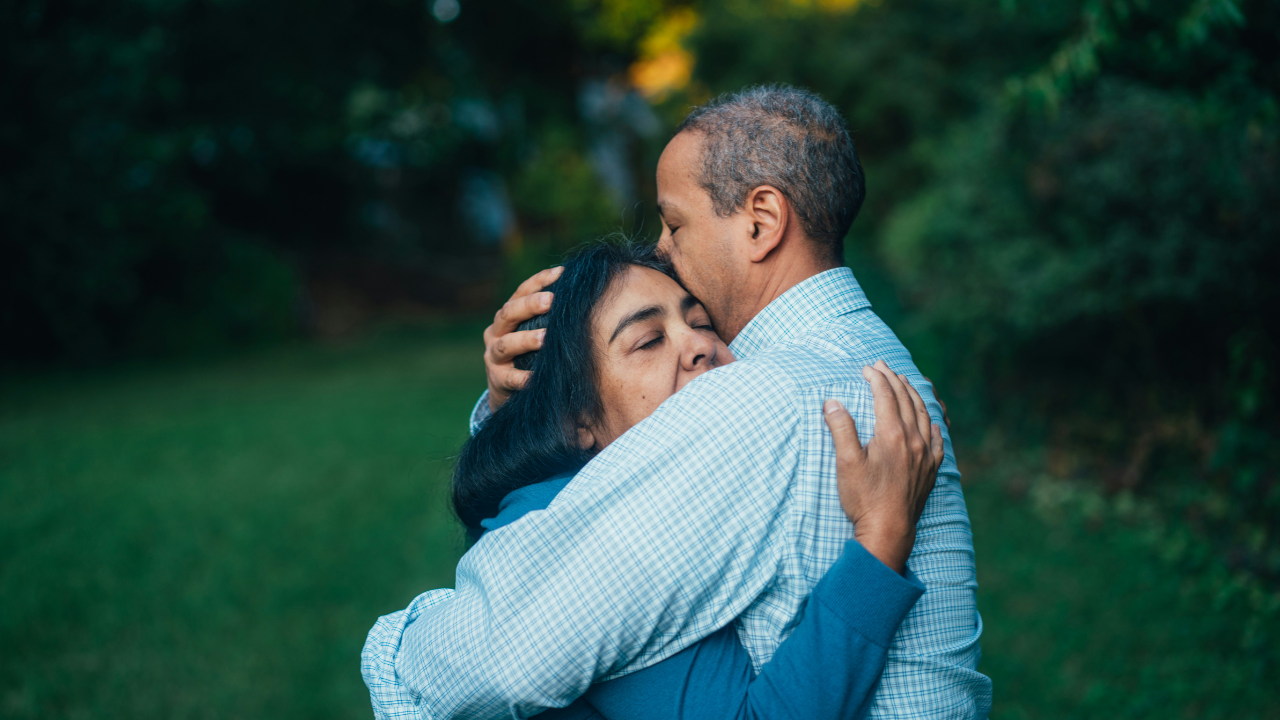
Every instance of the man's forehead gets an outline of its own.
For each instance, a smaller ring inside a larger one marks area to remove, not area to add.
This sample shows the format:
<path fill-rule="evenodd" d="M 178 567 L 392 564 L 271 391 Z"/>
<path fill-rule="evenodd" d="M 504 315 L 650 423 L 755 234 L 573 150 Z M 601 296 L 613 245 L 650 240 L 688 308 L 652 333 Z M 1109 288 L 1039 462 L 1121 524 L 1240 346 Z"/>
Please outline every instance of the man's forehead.
<path fill-rule="evenodd" d="M 686 131 L 675 136 L 668 144 L 659 160 L 657 171 L 658 193 L 658 213 L 664 216 L 678 209 L 692 199 L 685 196 L 700 189 L 697 176 L 697 171 L 701 150 L 701 140 L 696 134 Z"/>
<path fill-rule="evenodd" d="M 702 138 L 700 133 L 696 133 L 686 130 L 673 137 L 668 143 L 659 159 L 658 166 L 659 176 L 665 172 L 691 172 L 702 155 Z"/>

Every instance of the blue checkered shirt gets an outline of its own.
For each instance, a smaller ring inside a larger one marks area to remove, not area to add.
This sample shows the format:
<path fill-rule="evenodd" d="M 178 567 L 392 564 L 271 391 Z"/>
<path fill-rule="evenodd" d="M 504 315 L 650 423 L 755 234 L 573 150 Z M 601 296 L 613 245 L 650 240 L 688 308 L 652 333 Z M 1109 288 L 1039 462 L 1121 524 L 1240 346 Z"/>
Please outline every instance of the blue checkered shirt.
<path fill-rule="evenodd" d="M 407 609 L 381 618 L 366 641 L 361 666 L 378 718 L 520 718 L 573 701 L 595 680 L 612 678 L 656 663 L 730 623 L 734 624 L 758 671 L 795 627 L 805 599 L 854 533 L 837 498 L 833 443 L 820 408 L 827 397 L 842 400 L 857 422 L 863 442 L 871 440 L 874 424 L 871 390 L 860 368 L 881 358 L 918 388 L 939 425 L 942 411 L 903 345 L 875 314 L 849 269 L 840 267 L 811 277 L 776 299 L 749 323 L 730 346 L 739 361 L 699 377 L 592 460 L 549 506 L 481 539 L 458 563 L 455 589 L 420 594 Z M 948 436 L 946 456 L 920 522 L 909 566 L 928 589 L 894 636 L 870 718 L 985 718 L 991 702 L 991 681 L 977 671 L 981 622 L 975 602 L 976 581 L 971 529 Z M 482 397 L 473 420 L 481 419 L 487 405 Z"/>

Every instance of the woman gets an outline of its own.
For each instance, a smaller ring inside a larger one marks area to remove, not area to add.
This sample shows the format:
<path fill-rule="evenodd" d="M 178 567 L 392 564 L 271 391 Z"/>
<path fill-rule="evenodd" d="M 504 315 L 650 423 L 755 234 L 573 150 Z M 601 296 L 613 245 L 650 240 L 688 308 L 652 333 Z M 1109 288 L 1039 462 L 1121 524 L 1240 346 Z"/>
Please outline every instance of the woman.
<path fill-rule="evenodd" d="M 549 311 L 521 327 L 547 330 L 542 348 L 517 360 L 518 367 L 532 371 L 526 386 L 506 400 L 464 446 L 455 468 L 453 498 L 456 512 L 475 540 L 548 505 L 589 459 L 656 409 L 662 402 L 698 376 L 733 360 L 728 348 L 716 334 L 703 307 L 674 280 L 672 270 L 646 247 L 597 243 L 572 256 L 552 286 L 556 298 Z M 850 518 L 863 517 L 840 560 L 816 586 L 800 622 L 757 677 L 731 626 L 649 668 L 596 685 L 569 707 L 543 713 L 547 718 L 659 718 L 856 717 L 865 715 L 882 669 L 889 640 L 924 588 L 904 568 L 914 531 L 886 531 L 866 517 L 863 487 L 872 481 L 858 477 L 850 458 L 863 451 L 847 412 L 830 401 L 824 410 L 836 440 L 842 505 Z M 885 367 L 863 371 L 873 383 L 878 424 L 899 423 L 925 441 L 927 471 L 898 489 L 893 502 L 877 511 L 902 513 L 913 529 L 942 458 L 942 441 L 914 390 Z"/>

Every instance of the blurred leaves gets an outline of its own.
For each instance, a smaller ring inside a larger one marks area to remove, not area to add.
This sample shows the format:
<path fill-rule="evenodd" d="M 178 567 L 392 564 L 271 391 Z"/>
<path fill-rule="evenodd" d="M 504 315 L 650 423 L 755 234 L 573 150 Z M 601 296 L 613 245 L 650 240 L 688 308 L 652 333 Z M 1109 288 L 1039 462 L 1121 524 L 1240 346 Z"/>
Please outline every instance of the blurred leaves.
<path fill-rule="evenodd" d="M 698 25 L 698 15 L 690 8 L 680 8 L 673 11 L 654 24 L 639 43 L 640 56 L 629 68 L 629 80 L 644 96 L 655 102 L 663 102 L 672 91 L 685 89 L 691 79 L 694 61 L 694 57 L 685 46 L 685 40 Z"/>
<path fill-rule="evenodd" d="M 1206 535 L 1233 566 L 1280 580 L 1280 483 L 1274 446 L 1280 424 L 1269 374 L 1280 362 L 1272 339 L 1280 330 L 1280 292 L 1268 269 L 1280 266 L 1280 228 L 1273 198 L 1280 196 L 1275 53 L 1261 44 L 1280 28 L 1271 6 L 1195 2 L 1175 8 L 1134 3 L 1084 3 L 1085 34 L 1065 38 L 1044 66 L 1031 74 L 1014 74 L 1000 102 L 991 102 L 916 147 L 929 179 L 887 216 L 879 247 L 908 308 L 907 332 L 930 338 L 950 379 L 985 401 L 989 419 L 1022 425 L 1027 443 L 1045 441 L 1073 460 L 1058 462 L 1062 477 L 1099 476 L 1110 493 L 1138 490 Z M 1010 103 L 1009 87 L 1024 93 Z"/>
<path fill-rule="evenodd" d="M 1211 297 L 1239 313 L 1271 291 L 1253 269 L 1275 256 L 1273 217 L 1267 201 L 1277 190 L 1273 151 L 1247 140 L 1247 117 L 1219 118 L 1187 97 L 1105 79 L 1053 119 L 1033 118 L 1015 126 L 1001 114 L 972 122 L 939 149 L 938 183 L 896 211 L 885 234 L 886 252 L 911 289 L 934 297 L 920 299 L 963 322 L 989 322 L 1034 331 L 1167 303 L 1190 304 Z M 943 276 L 961 279 L 938 283 Z"/>
<path fill-rule="evenodd" d="M 1237 27 L 1244 25 L 1244 17 L 1236 0 L 1197 0 L 1193 2 L 1156 6 L 1141 0 L 1089 0 L 1083 4 L 1078 20 L 1081 30 L 1076 36 L 1061 44 L 1043 67 L 1026 77 L 1014 77 L 1007 82 L 1006 89 L 1013 100 L 1030 100 L 1055 112 L 1073 89 L 1091 80 L 1099 73 L 1102 62 L 1098 56 L 1120 42 L 1142 42 L 1148 60 L 1183 62 L 1188 51 L 1209 41 L 1216 26 Z"/>
<path fill-rule="evenodd" d="M 324 321 L 330 297 L 366 296 L 367 303 L 419 313 L 487 306 L 504 267 L 487 227 L 515 226 L 514 222 L 472 222 L 480 205 L 496 217 L 514 212 L 501 186 L 536 171 L 544 140 L 554 144 L 544 153 L 591 163 L 594 126 L 577 111 L 583 86 L 625 72 L 634 44 L 666 9 L 662 2 L 513 0 L 495 5 L 465 3 L 441 9 L 403 0 L 303 3 L 292 0 L 262 2 L 29 0 L 6 5 L 1 70 L 11 109 L 0 117 L 0 152 L 7 170 L 0 180 L 0 249 L 7 257 L 0 278 L 8 362 L 63 360 L 92 363 L 133 355 L 207 350 L 337 325 Z M 594 184 L 550 184 L 543 195 L 560 187 L 583 203 L 635 201 Z M 635 132 L 610 138 L 614 166 L 640 150 Z M 598 213 L 559 223 L 576 228 L 553 244 L 559 251 L 592 235 L 575 224 L 601 220 Z M 476 177 L 497 177 L 499 183 L 479 206 L 472 195 Z M 635 185 L 613 168 L 614 186 Z"/>

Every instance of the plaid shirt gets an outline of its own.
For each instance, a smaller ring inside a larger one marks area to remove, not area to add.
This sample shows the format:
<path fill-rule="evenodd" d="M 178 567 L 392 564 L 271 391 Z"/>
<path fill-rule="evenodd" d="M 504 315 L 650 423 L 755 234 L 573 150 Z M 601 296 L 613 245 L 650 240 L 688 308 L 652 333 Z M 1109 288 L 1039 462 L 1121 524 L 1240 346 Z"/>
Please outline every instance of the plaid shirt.
<path fill-rule="evenodd" d="M 920 390 L 934 419 L 941 424 L 941 410 L 903 345 L 874 313 L 849 269 L 840 267 L 805 280 L 768 305 L 730 346 L 739 361 L 699 377 L 593 459 L 549 506 L 481 539 L 458 564 L 455 589 L 423 593 L 406 610 L 380 618 L 365 644 L 362 667 L 378 718 L 527 717 L 545 708 L 565 706 L 593 683 L 655 664 L 733 621 L 758 670 L 795 627 L 805 599 L 853 533 L 837 498 L 833 443 L 820 408 L 827 397 L 842 401 L 856 420 L 864 443 L 871 439 L 874 417 L 870 387 L 861 376 L 861 367 L 882 358 Z M 944 461 L 921 520 L 909 566 L 928 589 L 895 635 L 870 717 L 985 718 L 991 704 L 991 680 L 977 672 L 980 629 L 971 531 L 949 437 Z"/>

